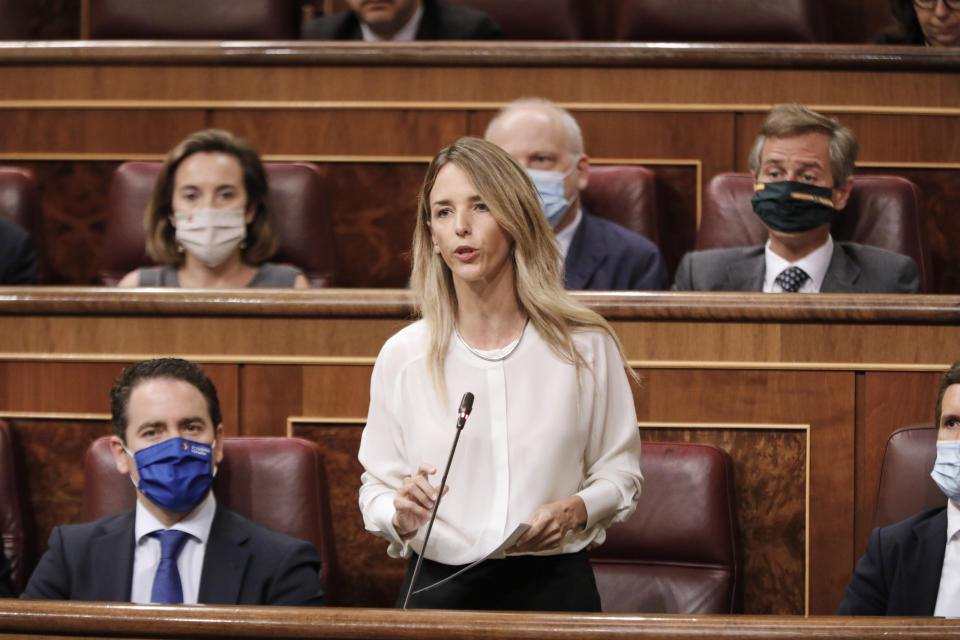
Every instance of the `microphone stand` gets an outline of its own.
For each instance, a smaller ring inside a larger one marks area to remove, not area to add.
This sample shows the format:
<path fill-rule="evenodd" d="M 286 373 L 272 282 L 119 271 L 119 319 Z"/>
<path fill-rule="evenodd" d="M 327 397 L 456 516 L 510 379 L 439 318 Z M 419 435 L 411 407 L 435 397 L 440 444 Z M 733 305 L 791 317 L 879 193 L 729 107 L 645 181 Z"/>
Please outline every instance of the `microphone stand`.
<path fill-rule="evenodd" d="M 416 563 L 413 574 L 404 599 L 402 609 L 406 610 L 413 592 L 419 574 L 426 549 L 438 509 L 457 444 L 467 418 L 472 410 L 474 395 L 468 391 L 463 397 L 460 405 L 456 427 L 456 432 L 445 469 L 438 489 L 437 498 L 433 507 L 422 547 Z"/>

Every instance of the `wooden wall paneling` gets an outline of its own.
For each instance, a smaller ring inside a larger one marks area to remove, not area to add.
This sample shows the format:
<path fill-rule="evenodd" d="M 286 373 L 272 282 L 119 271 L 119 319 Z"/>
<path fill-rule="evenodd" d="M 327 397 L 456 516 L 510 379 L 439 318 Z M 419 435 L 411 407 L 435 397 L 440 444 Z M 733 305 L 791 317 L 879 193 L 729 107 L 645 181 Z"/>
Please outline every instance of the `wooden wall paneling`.
<path fill-rule="evenodd" d="M 422 185 L 426 167 L 425 163 L 360 162 L 356 163 L 329 163 L 326 167 L 340 272 L 341 286 L 376 287 L 407 287 L 410 275 L 410 249 L 416 214 L 417 196 Z"/>
<path fill-rule="evenodd" d="M 352 109 L 348 107 L 317 109 L 221 109 L 213 113 L 211 125 L 229 130 L 253 141 L 261 152 L 274 155 L 371 156 L 415 157 L 432 158 L 442 147 L 467 134 L 467 117 L 461 110 L 437 110 L 425 104 L 399 108 Z"/>
<path fill-rule="evenodd" d="M 59 417 L 43 418 L 6 418 L 12 428 L 18 477 L 23 484 L 21 498 L 25 529 L 25 565 L 30 572 L 46 549 L 49 536 L 54 526 L 77 521 L 83 486 L 83 460 L 86 449 L 96 438 L 113 433 L 109 420 L 101 418 L 82 418 L 63 414 Z"/>
<path fill-rule="evenodd" d="M 334 536 L 343 578 L 342 601 L 357 606 L 393 607 L 408 563 L 404 560 L 391 558 L 386 553 L 387 542 L 365 530 L 358 505 L 358 495 L 362 470 L 357 455 L 363 425 L 362 421 L 341 421 L 305 417 L 291 419 L 291 435 L 312 440 L 318 444 L 323 452 L 327 476 L 330 481 Z"/>
<path fill-rule="evenodd" d="M 856 490 L 857 494 L 855 555 L 858 559 L 865 550 L 867 539 L 871 530 L 882 461 L 887 439 L 892 432 L 902 427 L 934 423 L 936 398 L 942 373 L 922 372 L 871 371 L 865 373 L 864 421 L 862 439 L 858 433 L 856 469 Z"/>
<path fill-rule="evenodd" d="M 731 323 L 714 323 L 686 322 L 679 320 L 672 322 L 651 321 L 642 323 L 616 321 L 612 323 L 631 361 L 651 362 L 656 361 L 674 361 L 693 366 L 697 363 L 712 362 L 775 362 L 780 359 L 781 337 L 781 325 L 747 322 Z M 736 294 L 731 293 L 730 298 L 735 300 Z"/>
<path fill-rule="evenodd" d="M 343 416 L 360 418 L 366 416 L 369 404 L 370 377 L 373 369 L 373 361 L 361 364 L 311 366 L 305 367 L 303 373 L 303 411 L 304 415 Z"/>
<path fill-rule="evenodd" d="M 956 215 L 956 204 L 960 199 L 960 165 L 954 164 L 940 167 L 933 166 L 928 168 L 905 166 L 864 167 L 861 171 L 873 173 L 889 173 L 902 176 L 913 181 L 918 186 L 921 196 L 921 232 L 925 248 L 929 253 L 932 272 L 932 291 L 938 293 L 960 292 L 960 263 L 956 249 L 957 240 L 960 236 L 960 221 Z"/>
<path fill-rule="evenodd" d="M 77 414 L 110 413 L 109 390 L 117 376 L 129 362 L 80 362 L 76 363 L 62 362 L 57 363 L 30 361 L 1 361 L 0 369 L 0 411 L 17 413 L 50 412 Z"/>
<path fill-rule="evenodd" d="M 7 155 L 14 153 L 28 159 L 31 154 L 138 154 L 149 153 L 164 154 L 186 135 L 206 126 L 206 115 L 202 109 L 146 109 L 133 107 L 121 109 L 103 108 L 70 109 L 66 108 L 40 108 L 2 109 L 0 121 L 0 153 Z"/>
<path fill-rule="evenodd" d="M 839 603 L 850 576 L 849 569 L 853 560 L 854 463 L 854 375 L 848 372 L 654 369 L 644 368 L 641 373 L 649 390 L 645 398 L 650 404 L 646 420 L 676 422 L 799 423 L 810 424 L 810 522 L 809 613 L 831 613 Z"/>
<path fill-rule="evenodd" d="M 261 360 L 293 354 L 306 358 L 312 355 L 375 357 L 384 341 L 403 325 L 403 321 L 382 321 L 367 319 L 331 319 L 319 326 L 310 318 L 260 318 L 256 320 L 234 317 L 168 317 L 161 319 L 141 316 L 110 321 L 109 316 L 33 317 L 29 330 L 18 333 L 4 333 L 3 328 L 21 328 L 24 319 L 0 315 L 0 353 L 70 354 L 122 353 L 138 359 L 171 355 L 202 358 L 206 353 L 225 359 L 229 357 L 251 360 Z"/>
<path fill-rule="evenodd" d="M 808 499 L 807 487 L 808 435 L 805 426 L 775 425 L 729 426 L 719 425 L 663 428 L 653 423 L 643 423 L 640 430 L 643 441 L 674 441 L 707 443 L 719 446 L 730 454 L 733 465 L 734 505 L 743 571 L 740 580 L 746 614 L 804 614 L 806 604 L 804 588 L 807 569 L 806 530 Z"/>
<path fill-rule="evenodd" d="M 245 436 L 283 436 L 287 434 L 287 421 L 290 416 L 302 415 L 302 401 L 304 389 L 303 378 L 303 365 L 272 365 L 244 364 L 239 369 L 239 390 L 240 400 L 238 434 Z"/>

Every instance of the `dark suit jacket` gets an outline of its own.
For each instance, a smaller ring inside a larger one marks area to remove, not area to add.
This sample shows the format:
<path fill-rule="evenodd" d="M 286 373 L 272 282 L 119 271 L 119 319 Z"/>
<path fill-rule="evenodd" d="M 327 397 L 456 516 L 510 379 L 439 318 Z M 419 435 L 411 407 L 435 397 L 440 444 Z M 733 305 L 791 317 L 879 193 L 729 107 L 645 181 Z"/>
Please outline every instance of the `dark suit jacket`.
<path fill-rule="evenodd" d="M 500 28 L 492 18 L 481 12 L 464 7 L 449 5 L 439 0 L 423 0 L 423 14 L 416 36 L 416 40 L 481 40 L 498 39 L 502 36 Z M 305 39 L 341 40 L 361 40 L 362 36 L 359 17 L 352 11 L 344 11 L 327 16 L 323 16 L 310 21 L 303 26 L 301 35 Z"/>
<path fill-rule="evenodd" d="M 658 248 L 648 239 L 608 220 L 584 213 L 583 218 L 572 239 L 565 262 L 565 287 L 572 290 L 663 290 L 669 287 L 668 275 Z"/>
<path fill-rule="evenodd" d="M 318 605 L 322 603 L 322 592 L 319 580 L 320 558 L 311 543 L 260 526 L 234 513 L 218 503 L 205 551 L 197 601 L 204 604 L 290 605 L 295 606 Z M 40 560 L 21 598 L 124 602 L 130 602 L 133 567 L 135 510 L 129 510 L 88 523 L 61 526 L 54 529 L 50 537 L 48 550 Z"/>
<path fill-rule="evenodd" d="M 920 291 L 919 270 L 911 258 L 883 249 L 847 242 L 835 242 L 831 261 L 821 287 L 822 293 L 916 293 Z M 762 291 L 765 272 L 764 245 L 757 246 L 696 251 L 686 254 L 678 267 L 673 288 L 677 290 L 708 291 Z"/>
<path fill-rule="evenodd" d="M 15 590 L 13 582 L 10 564 L 4 552 L 2 543 L 0 543 L 0 597 L 11 597 L 15 596 Z"/>
<path fill-rule="evenodd" d="M 872 530 L 864 556 L 859 561 L 837 614 L 844 615 L 932 616 L 935 608 L 945 551 L 947 524 L 946 505 L 922 512 L 896 524 Z"/>
<path fill-rule="evenodd" d="M 37 261 L 33 242 L 28 232 L 20 227 L 4 220 L 0 220 L 0 285 L 21 285 L 36 284 L 38 280 Z"/>

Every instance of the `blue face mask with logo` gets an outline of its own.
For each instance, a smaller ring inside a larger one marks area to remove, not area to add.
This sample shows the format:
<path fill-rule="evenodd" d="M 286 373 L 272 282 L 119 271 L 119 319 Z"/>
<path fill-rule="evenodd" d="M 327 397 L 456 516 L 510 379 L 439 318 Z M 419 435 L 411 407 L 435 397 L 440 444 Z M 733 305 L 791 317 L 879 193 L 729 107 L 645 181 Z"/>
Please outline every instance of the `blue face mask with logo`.
<path fill-rule="evenodd" d="M 931 476 L 943 493 L 954 502 L 960 503 L 960 440 L 938 440 L 936 444 L 937 452 L 935 464 Z"/>
<path fill-rule="evenodd" d="M 576 168 L 576 162 L 566 172 L 531 169 L 527 169 L 528 174 L 536 187 L 541 200 L 543 211 L 550 225 L 553 229 L 561 222 L 569 208 L 571 203 L 565 196 L 564 189 L 564 181 Z"/>
<path fill-rule="evenodd" d="M 151 502 L 164 509 L 174 512 L 189 512 L 202 501 L 211 487 L 214 475 L 212 460 L 213 445 L 193 441 L 182 438 L 173 438 L 142 449 L 133 455 L 140 478 L 138 488 Z"/>

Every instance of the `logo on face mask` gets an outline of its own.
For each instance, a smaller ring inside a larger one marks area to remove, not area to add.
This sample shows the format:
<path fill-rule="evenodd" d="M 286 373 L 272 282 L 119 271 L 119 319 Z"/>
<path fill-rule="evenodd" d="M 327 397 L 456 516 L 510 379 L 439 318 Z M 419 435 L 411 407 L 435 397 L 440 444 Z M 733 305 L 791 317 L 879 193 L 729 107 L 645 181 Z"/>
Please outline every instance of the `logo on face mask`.
<path fill-rule="evenodd" d="M 832 223 L 839 213 L 832 201 L 832 189 L 793 181 L 779 181 L 781 182 L 759 183 L 755 184 L 755 193 L 751 201 L 755 212 L 767 226 L 775 230 L 788 233 L 799 233 L 809 231 L 826 223 Z"/>
<path fill-rule="evenodd" d="M 938 440 L 936 444 L 937 454 L 935 464 L 930 476 L 946 496 L 955 502 L 960 503 L 960 440 L 947 441 Z"/>
<path fill-rule="evenodd" d="M 138 489 L 154 504 L 169 511 L 178 512 L 190 511 L 202 501 L 211 487 L 215 472 L 212 465 L 213 446 L 180 438 L 173 438 L 145 448 L 133 455 L 140 478 Z"/>
<path fill-rule="evenodd" d="M 173 213 L 176 223 L 175 237 L 177 242 L 195 257 L 210 268 L 214 268 L 224 263 L 239 246 L 246 236 L 245 212 L 241 209 L 207 209 Z"/>
<path fill-rule="evenodd" d="M 541 200 L 543 210 L 549 224 L 553 229 L 562 221 L 571 203 L 565 196 L 564 187 L 564 181 L 576 168 L 576 162 L 565 172 L 531 169 L 527 169 L 528 174 L 536 187 Z"/>

